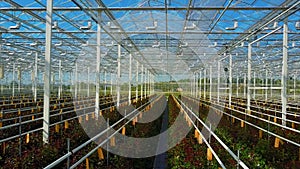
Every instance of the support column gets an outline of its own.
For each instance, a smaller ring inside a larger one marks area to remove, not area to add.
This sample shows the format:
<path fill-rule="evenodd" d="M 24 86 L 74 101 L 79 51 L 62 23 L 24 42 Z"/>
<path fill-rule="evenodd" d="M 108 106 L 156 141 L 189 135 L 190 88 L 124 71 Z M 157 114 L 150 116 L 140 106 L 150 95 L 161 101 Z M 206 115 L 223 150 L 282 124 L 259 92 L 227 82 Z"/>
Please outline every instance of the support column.
<path fill-rule="evenodd" d="M 38 64 L 37 66 L 38 58 L 38 52 L 36 52 L 35 59 L 34 75 L 34 102 L 37 102 L 37 87 L 38 73 Z"/>
<path fill-rule="evenodd" d="M 31 74 L 32 88 L 32 94 L 34 98 L 34 67 L 32 67 Z M 0 86 L 2 87 L 2 85 Z M 0 66 L 1 66 L 1 65 L 0 64 Z M 2 89 L 3 88 L 1 88 L 1 89 Z M 1 92 L 2 94 L 2 91 Z"/>
<path fill-rule="evenodd" d="M 296 100 L 296 72 L 294 75 L 294 100 Z"/>
<path fill-rule="evenodd" d="M 199 73 L 195 72 L 195 84 L 196 82 L 195 87 L 195 91 L 196 89 L 195 95 L 196 93 L 195 98 L 198 98 L 198 74 Z"/>
<path fill-rule="evenodd" d="M 141 73 L 141 101 L 143 98 L 143 77 L 144 69 L 142 64 Z"/>
<path fill-rule="evenodd" d="M 218 73 L 217 86 L 217 101 L 219 104 L 220 94 L 220 72 L 221 74 L 220 69 L 220 61 L 218 61 Z"/>
<path fill-rule="evenodd" d="M 62 98 L 61 97 L 62 87 L 62 71 L 61 60 L 59 60 L 59 82 L 58 95 L 58 99 Z"/>
<path fill-rule="evenodd" d="M 97 36 L 96 57 L 96 88 L 95 105 L 95 119 L 98 120 L 100 108 L 99 106 L 100 88 L 100 71 L 101 53 L 101 24 L 100 26 L 101 20 L 101 12 L 99 12 L 98 15 L 97 32 Z"/>
<path fill-rule="evenodd" d="M 206 73 L 206 69 L 204 69 L 204 100 L 206 100 L 206 76 L 207 78 Z"/>
<path fill-rule="evenodd" d="M 13 81 L 12 86 L 12 95 L 14 98 L 15 94 L 15 63 L 13 63 L 13 72 L 12 83 Z"/>
<path fill-rule="evenodd" d="M 253 76 L 254 80 L 253 85 L 254 88 L 256 87 L 256 74 L 254 71 Z M 255 100 L 256 96 L 256 89 L 254 89 L 253 90 L 253 97 Z"/>
<path fill-rule="evenodd" d="M 147 79 L 148 81 L 147 76 L 148 71 L 145 67 L 144 83 L 145 84 L 144 88 L 145 98 L 147 97 Z"/>
<path fill-rule="evenodd" d="M 210 66 L 210 102 L 212 99 L 212 66 Z"/>
<path fill-rule="evenodd" d="M 111 85 L 110 90 L 110 95 L 112 96 L 113 83 L 112 82 L 113 75 L 111 71 L 110 73 L 110 87 Z"/>
<path fill-rule="evenodd" d="M 105 69 L 104 74 L 104 96 L 108 95 L 107 94 L 107 72 Z"/>
<path fill-rule="evenodd" d="M 148 96 L 150 96 L 150 71 L 148 69 Z"/>
<path fill-rule="evenodd" d="M 51 57 L 52 37 L 52 19 L 53 1 L 51 0 L 47 0 L 46 15 L 46 35 L 45 58 L 45 62 L 44 90 L 44 98 L 43 117 L 43 142 L 47 144 L 49 141 L 49 128 L 50 122 L 49 117 L 49 113 L 50 107 L 49 109 L 50 99 L 50 86 L 51 66 Z"/>
<path fill-rule="evenodd" d="M 87 72 L 87 97 L 90 97 L 90 67 L 88 67 Z"/>
<path fill-rule="evenodd" d="M 202 71 L 200 71 L 200 75 L 199 84 L 200 82 L 199 89 L 199 96 L 200 94 L 199 98 L 201 99 L 202 95 Z"/>
<path fill-rule="evenodd" d="M 283 29 L 283 53 L 282 68 L 281 88 L 282 87 L 281 93 L 282 109 L 282 125 L 285 126 L 286 126 L 286 115 L 287 97 L 287 75 L 288 67 L 287 63 L 288 53 L 288 27 L 286 19 L 284 22 Z"/>
<path fill-rule="evenodd" d="M 250 111 L 250 102 L 251 96 L 250 94 L 251 90 L 250 92 L 251 78 L 251 70 L 252 54 L 252 47 L 250 43 L 248 46 L 248 62 L 247 64 L 248 68 L 247 72 L 248 70 L 247 85 L 247 110 Z"/>
<path fill-rule="evenodd" d="M 117 85 L 116 89 L 117 93 L 117 108 L 119 108 L 120 102 L 120 91 L 121 75 L 121 46 L 122 45 L 118 44 L 118 52 L 117 67 Z"/>
<path fill-rule="evenodd" d="M 193 96 L 193 82 L 191 77 L 190 82 L 190 95 Z"/>
<path fill-rule="evenodd" d="M 246 85 L 247 87 L 246 80 L 246 72 L 244 75 L 244 98 L 246 98 Z"/>
<path fill-rule="evenodd" d="M 236 78 L 236 96 L 238 99 L 239 95 L 239 77 L 237 73 Z"/>
<path fill-rule="evenodd" d="M 75 92 L 75 99 L 77 99 L 78 95 L 78 65 L 76 60 L 75 67 L 75 90 L 74 88 Z"/>
<path fill-rule="evenodd" d="M 73 86 L 72 75 L 73 74 L 71 70 L 69 73 L 71 73 L 69 75 L 70 87 L 70 91 L 72 94 L 73 90 Z"/>
<path fill-rule="evenodd" d="M 229 105 L 231 105 L 232 93 L 232 56 L 230 53 L 229 58 Z"/>
<path fill-rule="evenodd" d="M 131 102 L 131 85 L 132 71 L 132 55 L 130 52 L 129 57 L 129 77 L 128 88 L 129 86 L 128 91 L 128 103 L 130 106 Z"/>
<path fill-rule="evenodd" d="M 265 86 L 268 87 L 268 72 L 266 68 L 265 72 L 266 76 L 265 74 L 266 77 L 265 78 Z M 267 103 L 268 97 L 268 90 L 266 87 L 265 92 L 265 100 Z"/>
<path fill-rule="evenodd" d="M 273 94 L 273 88 L 272 90 L 273 84 L 273 77 L 271 75 L 270 84 L 270 88 L 271 86 L 270 92 L 270 96 L 272 100 Z"/>
<path fill-rule="evenodd" d="M 21 83 L 22 73 L 21 68 L 18 68 L 18 92 L 21 97 Z"/>
<path fill-rule="evenodd" d="M 192 89 L 192 96 L 195 97 L 196 95 L 196 89 L 195 91 L 196 85 L 196 77 L 194 72 L 193 76 Z"/>
<path fill-rule="evenodd" d="M 139 70 L 138 72 L 139 67 L 139 63 L 140 62 L 136 61 L 136 98 L 135 98 L 137 102 L 138 96 L 138 86 L 139 84 L 138 85 L 139 80 L 138 75 L 139 77 Z"/>

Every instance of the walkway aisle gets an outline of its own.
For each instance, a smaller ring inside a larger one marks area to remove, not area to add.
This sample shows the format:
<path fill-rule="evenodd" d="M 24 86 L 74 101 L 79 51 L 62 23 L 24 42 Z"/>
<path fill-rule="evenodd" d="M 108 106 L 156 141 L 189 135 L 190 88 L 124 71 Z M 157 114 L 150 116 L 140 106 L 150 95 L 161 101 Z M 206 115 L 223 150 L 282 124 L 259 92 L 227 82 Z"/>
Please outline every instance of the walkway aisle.
<path fill-rule="evenodd" d="M 167 152 L 157 155 L 155 159 L 153 168 L 156 169 L 166 169 L 167 167 Z M 161 133 L 167 130 L 168 126 L 168 116 L 169 112 L 168 103 L 166 103 L 166 108 L 164 112 L 163 117 L 161 130 L 160 134 Z M 167 147 L 168 141 L 167 135 L 161 135 L 159 139 L 159 141 L 158 145 L 157 150 L 164 148 L 162 147 Z"/>

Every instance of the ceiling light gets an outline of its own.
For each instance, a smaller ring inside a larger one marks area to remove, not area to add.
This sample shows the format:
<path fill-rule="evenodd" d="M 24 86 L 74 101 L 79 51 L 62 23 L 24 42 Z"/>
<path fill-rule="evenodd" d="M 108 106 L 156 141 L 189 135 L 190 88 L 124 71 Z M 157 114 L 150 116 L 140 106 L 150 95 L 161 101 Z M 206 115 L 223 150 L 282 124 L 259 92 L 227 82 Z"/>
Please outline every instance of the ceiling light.
<path fill-rule="evenodd" d="M 81 26 L 80 29 L 83 30 L 87 30 L 91 29 L 92 25 L 92 22 L 90 21 L 89 20 L 87 26 Z"/>
<path fill-rule="evenodd" d="M 192 26 L 187 26 L 183 28 L 186 30 L 194 30 L 196 28 L 196 24 L 194 23 L 192 23 Z"/>
<path fill-rule="evenodd" d="M 234 23 L 233 27 L 227 27 L 224 29 L 229 30 L 236 30 L 234 29 L 238 28 L 238 21 L 234 21 Z"/>
<path fill-rule="evenodd" d="M 10 30 L 15 29 L 15 30 L 20 29 L 21 25 L 21 23 L 19 22 L 17 22 L 16 25 L 12 26 L 9 27 Z"/>

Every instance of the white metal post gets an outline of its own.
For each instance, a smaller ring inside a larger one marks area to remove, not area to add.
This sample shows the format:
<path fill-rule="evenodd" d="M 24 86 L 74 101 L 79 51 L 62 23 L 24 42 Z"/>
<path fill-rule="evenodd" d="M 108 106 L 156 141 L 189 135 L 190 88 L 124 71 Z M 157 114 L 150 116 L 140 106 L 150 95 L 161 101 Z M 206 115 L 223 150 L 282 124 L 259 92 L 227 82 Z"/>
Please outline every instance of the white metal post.
<path fill-rule="evenodd" d="M 217 86 L 217 102 L 219 102 L 220 96 L 220 61 L 218 61 L 218 73 Z"/>
<path fill-rule="evenodd" d="M 195 98 L 198 98 L 198 74 L 199 73 L 195 72 L 195 84 L 196 82 L 195 86 L 195 90 L 196 90 L 195 94 Z"/>
<path fill-rule="evenodd" d="M 232 56 L 230 53 L 229 58 L 229 105 L 231 105 L 232 93 Z"/>
<path fill-rule="evenodd" d="M 265 87 L 266 85 L 265 94 L 265 101 L 269 100 L 268 99 L 268 88 L 267 90 L 268 84 L 268 72 L 266 68 L 265 73 L 266 74 L 265 77 L 266 75 L 265 80 Z"/>
<path fill-rule="evenodd" d="M 192 77 L 190 80 L 190 95 L 193 96 L 193 86 Z"/>
<path fill-rule="evenodd" d="M 296 100 L 296 72 L 294 75 L 294 100 Z"/>
<path fill-rule="evenodd" d="M 206 100 L 206 76 L 207 78 L 206 73 L 206 69 L 204 69 L 204 100 Z"/>
<path fill-rule="evenodd" d="M 18 68 L 18 92 L 20 96 L 21 83 L 22 73 L 21 68 Z"/>
<path fill-rule="evenodd" d="M 82 92 L 81 91 L 82 87 L 81 84 L 82 86 L 81 80 L 83 80 L 79 78 L 83 76 L 81 74 L 83 73 L 76 71 L 78 72 L 79 80 L 77 81 L 78 83 L 78 97 L 81 97 L 82 96 Z M 77 70 L 78 70 L 78 69 L 77 68 Z"/>
<path fill-rule="evenodd" d="M 34 75 L 34 102 L 38 101 L 37 100 L 37 87 L 38 73 L 38 63 L 37 65 L 38 59 L 38 52 L 36 52 L 35 59 Z"/>
<path fill-rule="evenodd" d="M 111 71 L 110 74 L 110 87 L 111 85 L 110 90 L 110 95 L 112 96 L 113 85 L 112 81 L 113 83 L 112 78 L 113 80 L 113 75 Z"/>
<path fill-rule="evenodd" d="M 98 15 L 97 32 L 97 40 L 96 53 L 97 51 L 96 58 L 96 88 L 95 105 L 95 118 L 98 119 L 99 115 L 100 108 L 99 106 L 100 100 L 99 102 L 100 92 L 100 74 L 101 50 L 101 24 L 100 26 L 101 20 L 101 12 L 99 12 Z"/>
<path fill-rule="evenodd" d="M 141 101 L 143 98 L 143 77 L 144 69 L 142 64 L 141 73 Z"/>
<path fill-rule="evenodd" d="M 104 94 L 106 97 L 107 93 L 107 72 L 105 69 L 104 74 Z"/>
<path fill-rule="evenodd" d="M 285 126 L 286 126 L 286 115 L 287 97 L 287 75 L 288 67 L 287 63 L 288 53 L 288 28 L 287 21 L 284 21 L 283 30 L 283 50 L 282 67 L 282 72 L 281 85 L 282 89 L 281 91 L 282 109 L 282 125 Z"/>
<path fill-rule="evenodd" d="M 31 74 L 32 88 L 32 92 L 34 98 L 34 67 L 32 67 Z M 1 84 L 1 86 L 2 86 L 2 85 Z"/>
<path fill-rule="evenodd" d="M 122 45 L 118 44 L 118 52 L 117 67 L 117 88 L 116 86 L 117 94 L 117 108 L 119 108 L 120 102 L 120 91 L 121 75 L 121 46 Z"/>
<path fill-rule="evenodd" d="M 73 83 L 72 82 L 72 71 L 69 71 L 69 79 L 70 89 L 69 90 L 71 94 L 73 92 L 72 87 Z"/>
<path fill-rule="evenodd" d="M 200 71 L 200 75 L 199 84 L 200 82 L 199 87 L 199 97 L 201 100 L 202 94 L 202 71 Z"/>
<path fill-rule="evenodd" d="M 90 67 L 88 67 L 87 72 L 87 97 L 90 97 Z"/>
<path fill-rule="evenodd" d="M 129 57 L 129 74 L 128 89 L 128 103 L 130 106 L 131 102 L 131 85 L 132 71 L 132 55 L 130 52 Z"/>
<path fill-rule="evenodd" d="M 236 78 L 236 96 L 238 99 L 239 95 L 239 77 L 237 73 Z"/>
<path fill-rule="evenodd" d="M 253 90 L 253 97 L 255 100 L 256 94 L 256 88 L 255 90 L 256 84 L 256 74 L 254 71 L 253 76 L 254 80 L 253 85 L 254 89 Z"/>
<path fill-rule="evenodd" d="M 12 94 L 14 98 L 15 94 L 15 61 L 13 64 L 13 73 L 12 82 L 13 80 L 12 87 Z"/>
<path fill-rule="evenodd" d="M 153 75 L 154 74 L 150 73 L 150 95 L 154 94 L 153 93 Z"/>
<path fill-rule="evenodd" d="M 271 75 L 270 84 L 270 88 L 271 86 L 270 92 L 270 96 L 272 100 L 273 94 L 273 89 L 272 91 L 273 83 L 273 77 Z"/>
<path fill-rule="evenodd" d="M 139 84 L 138 85 L 139 80 L 138 75 L 139 77 L 139 69 L 138 71 L 139 67 L 139 63 L 140 62 L 136 61 L 136 98 L 135 98 L 137 102 L 138 96 L 138 86 Z"/>
<path fill-rule="evenodd" d="M 196 78 L 194 73 L 193 75 L 192 88 L 192 96 L 196 97 L 194 96 L 196 96 L 195 86 Z"/>
<path fill-rule="evenodd" d="M 246 98 L 246 84 L 247 86 L 246 81 L 246 72 L 244 75 L 244 98 Z"/>
<path fill-rule="evenodd" d="M 58 95 L 58 99 L 62 98 L 61 97 L 62 87 L 62 71 L 61 60 L 59 60 L 59 82 Z"/>
<path fill-rule="evenodd" d="M 148 97 L 150 94 L 150 71 L 148 69 Z"/>
<path fill-rule="evenodd" d="M 46 35 L 45 58 L 45 70 L 44 75 L 45 73 L 44 82 L 44 99 L 43 118 L 43 141 L 44 143 L 48 143 L 49 141 L 49 127 L 50 123 L 49 116 L 50 93 L 50 86 L 51 66 L 51 57 L 52 37 L 52 19 L 53 1 L 51 0 L 47 0 L 46 15 Z"/>
<path fill-rule="evenodd" d="M 147 79 L 148 81 L 147 76 L 148 71 L 145 67 L 144 83 L 145 84 L 144 88 L 145 98 L 147 97 Z"/>
<path fill-rule="evenodd" d="M 250 102 L 251 96 L 250 94 L 251 90 L 250 92 L 251 76 L 251 70 L 252 54 L 252 47 L 250 43 L 248 46 L 248 60 L 247 64 L 248 68 L 247 72 L 248 70 L 247 85 L 247 110 L 250 111 Z"/>
<path fill-rule="evenodd" d="M 211 102 L 212 98 L 212 66 L 210 66 L 210 97 L 209 95 L 210 99 L 209 99 Z"/>
<path fill-rule="evenodd" d="M 78 66 L 77 61 L 76 59 L 75 66 L 75 81 L 74 79 L 75 83 L 74 81 L 75 85 L 75 90 L 74 88 L 75 92 L 75 99 L 77 99 L 78 95 Z"/>

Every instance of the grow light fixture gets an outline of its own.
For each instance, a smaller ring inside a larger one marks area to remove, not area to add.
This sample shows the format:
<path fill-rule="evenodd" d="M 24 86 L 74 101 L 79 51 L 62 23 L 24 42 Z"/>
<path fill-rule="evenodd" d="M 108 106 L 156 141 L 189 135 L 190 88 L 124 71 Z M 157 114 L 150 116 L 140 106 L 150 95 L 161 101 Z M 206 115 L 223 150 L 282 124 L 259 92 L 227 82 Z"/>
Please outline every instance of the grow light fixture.
<path fill-rule="evenodd" d="M 56 21 L 54 21 L 52 27 L 52 29 L 57 29 L 58 27 L 58 22 Z"/>
<path fill-rule="evenodd" d="M 87 42 L 81 45 L 82 46 L 88 46 L 89 45 L 89 41 L 85 41 Z"/>
<path fill-rule="evenodd" d="M 194 23 L 192 23 L 192 26 L 186 26 L 185 25 L 184 30 L 194 30 L 196 28 L 196 24 Z"/>
<path fill-rule="evenodd" d="M 238 28 L 238 21 L 234 21 L 234 23 L 233 27 L 227 27 L 224 29 L 229 30 L 236 30 L 234 29 Z"/>
<path fill-rule="evenodd" d="M 91 29 L 92 25 L 92 22 L 90 21 L 87 22 L 89 23 L 85 26 L 81 26 L 80 29 L 83 30 L 87 30 Z"/>
<path fill-rule="evenodd" d="M 81 52 L 79 55 L 82 56 L 87 54 L 85 52 Z"/>
<path fill-rule="evenodd" d="M 19 22 L 17 22 L 16 25 L 12 26 L 9 27 L 10 30 L 16 30 L 20 29 L 21 25 L 21 23 Z"/>
<path fill-rule="evenodd" d="M 278 22 L 274 22 L 273 26 L 271 27 L 265 27 L 264 30 L 273 30 L 277 28 L 278 26 Z"/>
<path fill-rule="evenodd" d="M 106 45 L 108 47 L 114 46 L 114 41 L 111 41 L 111 43 Z"/>
<path fill-rule="evenodd" d="M 188 46 L 188 43 L 186 42 L 184 42 L 178 46 L 181 48 L 184 48 Z"/>
<path fill-rule="evenodd" d="M 31 56 L 33 52 L 31 51 L 27 53 L 28 57 L 30 54 Z"/>
<path fill-rule="evenodd" d="M 241 43 L 240 47 L 244 47 L 244 42 L 241 42 Z"/>
<path fill-rule="evenodd" d="M 67 54 L 67 53 L 68 52 L 64 52 L 59 55 L 64 56 Z"/>
<path fill-rule="evenodd" d="M 155 21 L 154 20 L 153 25 L 154 26 L 146 27 L 147 30 L 156 30 L 157 26 L 157 21 Z"/>
<path fill-rule="evenodd" d="M 31 46 L 36 46 L 37 44 L 37 42 L 34 42 L 29 45 Z"/>
<path fill-rule="evenodd" d="M 158 43 L 151 46 L 154 48 L 156 48 L 160 47 L 160 42 L 156 42 Z"/>
<path fill-rule="evenodd" d="M 60 41 L 60 42 L 55 44 L 54 46 L 61 46 L 62 45 L 62 41 Z"/>
<path fill-rule="evenodd" d="M 215 43 L 212 45 L 207 46 L 211 48 L 212 48 L 217 46 L 217 42 L 213 42 Z"/>
<path fill-rule="evenodd" d="M 297 21 L 295 24 L 295 28 L 298 30 L 300 30 L 300 21 Z"/>
<path fill-rule="evenodd" d="M 119 27 L 114 25 L 110 22 L 108 22 L 107 25 L 109 28 L 110 29 L 119 29 Z"/>

